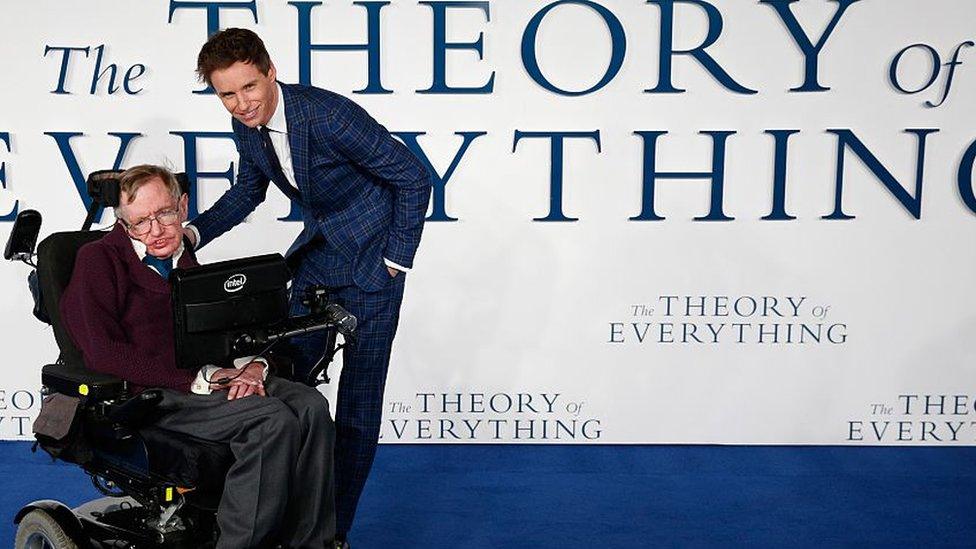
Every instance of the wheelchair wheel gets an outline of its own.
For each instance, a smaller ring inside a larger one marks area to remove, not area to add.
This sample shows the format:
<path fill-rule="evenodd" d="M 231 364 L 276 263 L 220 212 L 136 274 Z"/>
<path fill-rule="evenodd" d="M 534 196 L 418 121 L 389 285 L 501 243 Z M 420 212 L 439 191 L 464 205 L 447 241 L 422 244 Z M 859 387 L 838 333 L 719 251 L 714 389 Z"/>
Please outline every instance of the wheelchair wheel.
<path fill-rule="evenodd" d="M 15 545 L 16 549 L 77 549 L 77 545 L 68 537 L 64 530 L 51 515 L 42 510 L 37 509 L 30 512 L 21 521 L 17 530 Z"/>

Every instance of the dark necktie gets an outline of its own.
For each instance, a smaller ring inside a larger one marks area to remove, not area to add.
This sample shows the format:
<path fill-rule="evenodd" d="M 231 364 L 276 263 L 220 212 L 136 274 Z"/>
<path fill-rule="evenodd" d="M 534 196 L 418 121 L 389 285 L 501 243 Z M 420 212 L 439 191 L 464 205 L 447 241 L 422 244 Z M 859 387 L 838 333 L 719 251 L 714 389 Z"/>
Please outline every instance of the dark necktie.
<path fill-rule="evenodd" d="M 283 171 L 278 157 L 270 137 L 270 130 L 264 126 L 258 130 L 261 136 L 263 148 L 269 163 L 272 168 L 271 181 L 291 200 L 300 203 L 300 193 L 288 181 Z"/>
<path fill-rule="evenodd" d="M 168 280 L 169 275 L 172 269 L 172 257 L 162 258 L 164 259 L 158 258 L 147 253 L 143 259 L 143 263 L 156 269 L 156 270 L 163 278 Z"/>

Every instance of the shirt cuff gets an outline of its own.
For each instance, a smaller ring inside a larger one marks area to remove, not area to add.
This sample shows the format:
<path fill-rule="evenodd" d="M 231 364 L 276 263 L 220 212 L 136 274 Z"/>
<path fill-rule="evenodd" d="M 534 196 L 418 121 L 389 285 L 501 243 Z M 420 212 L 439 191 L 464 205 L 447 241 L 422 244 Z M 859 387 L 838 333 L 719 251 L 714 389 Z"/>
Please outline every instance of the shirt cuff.
<path fill-rule="evenodd" d="M 193 224 L 188 224 L 183 228 L 190 230 L 193 234 L 195 236 L 193 245 L 194 249 L 198 248 L 200 243 L 200 234 L 197 228 Z"/>
<path fill-rule="evenodd" d="M 212 365 L 202 367 L 191 385 L 191 392 L 195 394 L 207 395 L 213 393 L 210 384 L 207 380 L 211 380 L 214 373 L 220 369 L 219 367 Z M 268 368 L 268 362 L 263 358 L 257 358 L 251 356 L 235 359 L 234 362 L 234 367 L 238 369 L 252 362 L 259 362 L 263 364 L 263 379 L 267 380 Z"/>
<path fill-rule="evenodd" d="M 213 375 L 219 369 L 217 366 L 209 365 L 201 368 L 191 385 L 191 393 L 204 395 L 211 394 L 211 390 L 210 385 L 207 380 L 211 379 Z"/>
<path fill-rule="evenodd" d="M 410 271 L 411 269 L 400 265 L 388 259 L 384 258 L 385 265 L 389 267 L 405 273 Z"/>

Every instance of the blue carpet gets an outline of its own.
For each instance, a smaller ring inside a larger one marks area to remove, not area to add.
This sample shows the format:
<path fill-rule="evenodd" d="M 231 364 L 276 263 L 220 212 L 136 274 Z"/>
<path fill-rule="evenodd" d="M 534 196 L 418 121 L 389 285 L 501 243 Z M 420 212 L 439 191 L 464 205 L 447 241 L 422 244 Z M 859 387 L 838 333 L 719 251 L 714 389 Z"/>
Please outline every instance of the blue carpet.
<path fill-rule="evenodd" d="M 976 547 L 976 448 L 764 447 L 668 446 L 383 445 L 365 494 L 351 541 L 356 549 L 399 547 L 457 548 L 506 547 L 707 547 L 743 546 L 758 547 Z M 78 467 L 52 463 L 44 454 L 30 454 L 27 443 L 0 442 L 0 467 L 4 488 L 0 493 L 0 547 L 12 543 L 14 530 L 11 520 L 18 507 L 33 499 L 54 498 L 73 506 L 98 496 Z"/>

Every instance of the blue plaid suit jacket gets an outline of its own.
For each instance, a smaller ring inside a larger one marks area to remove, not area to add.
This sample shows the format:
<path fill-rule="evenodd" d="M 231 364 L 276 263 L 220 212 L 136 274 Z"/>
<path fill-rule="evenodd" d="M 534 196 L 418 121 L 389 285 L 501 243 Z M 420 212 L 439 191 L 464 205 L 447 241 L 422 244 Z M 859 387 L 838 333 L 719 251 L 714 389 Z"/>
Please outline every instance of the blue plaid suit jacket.
<path fill-rule="evenodd" d="M 347 98 L 329 91 L 309 86 L 281 84 L 295 178 L 301 195 L 304 229 L 288 250 L 287 257 L 297 253 L 321 233 L 327 246 L 351 267 L 352 283 L 366 291 L 375 291 L 386 286 L 390 279 L 383 258 L 411 269 L 421 235 L 431 189 L 429 174 L 420 161 L 401 143 L 396 140 L 362 108 Z M 233 129 L 241 159 L 236 182 L 213 206 L 192 221 L 200 234 L 199 248 L 238 224 L 265 199 L 272 169 L 263 150 L 259 131 L 248 127 L 233 119 Z M 311 255 L 302 261 L 315 261 L 317 256 Z"/>

